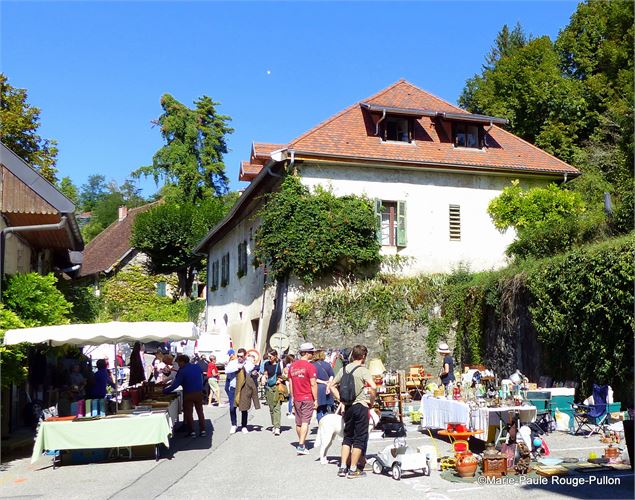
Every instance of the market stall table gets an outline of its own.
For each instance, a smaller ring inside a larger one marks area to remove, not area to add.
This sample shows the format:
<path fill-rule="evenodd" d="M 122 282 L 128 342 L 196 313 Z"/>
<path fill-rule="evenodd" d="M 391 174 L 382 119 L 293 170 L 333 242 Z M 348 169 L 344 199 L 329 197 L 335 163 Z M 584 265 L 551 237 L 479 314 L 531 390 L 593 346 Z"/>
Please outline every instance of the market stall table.
<path fill-rule="evenodd" d="M 466 425 L 470 425 L 470 408 L 465 402 L 434 397 L 424 396 L 421 400 L 421 428 L 446 428 L 448 423 L 461 423 Z"/>
<path fill-rule="evenodd" d="M 137 415 L 118 415 L 90 420 L 54 421 L 45 421 L 40 423 L 37 434 L 30 463 L 35 463 L 41 456 L 44 450 L 66 450 L 89 449 L 118 448 L 147 445 L 156 445 L 156 457 L 158 461 L 158 445 L 162 443 L 169 448 L 169 438 L 172 434 L 172 423 L 168 411 L 159 412 Z"/>
<path fill-rule="evenodd" d="M 536 418 L 537 410 L 536 406 L 526 405 L 520 406 L 484 407 L 472 411 L 471 418 L 471 427 L 477 429 L 483 429 L 482 433 L 476 435 L 477 438 L 488 441 L 489 430 L 490 426 L 497 427 L 496 441 L 500 436 L 502 428 L 501 424 L 505 424 L 509 421 L 510 417 L 517 414 L 522 425 L 534 421 Z"/>

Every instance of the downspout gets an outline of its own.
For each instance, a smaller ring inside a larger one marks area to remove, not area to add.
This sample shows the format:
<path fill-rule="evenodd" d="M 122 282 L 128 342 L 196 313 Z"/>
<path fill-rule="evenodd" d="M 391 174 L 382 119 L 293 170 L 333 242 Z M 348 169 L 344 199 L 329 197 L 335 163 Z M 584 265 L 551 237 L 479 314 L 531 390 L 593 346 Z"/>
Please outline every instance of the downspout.
<path fill-rule="evenodd" d="M 386 110 L 384 107 L 382 117 L 380 118 L 376 124 L 376 130 L 375 135 L 378 136 L 379 136 L 379 128 L 380 124 L 386 117 Z"/>
<path fill-rule="evenodd" d="M 65 227 L 68 221 L 67 215 L 63 215 L 59 223 L 53 224 L 45 224 L 25 226 L 16 226 L 3 228 L 0 233 L 0 304 L 2 301 L 2 284 L 5 274 L 5 251 L 6 235 L 9 234 L 19 232 L 48 231 L 52 231 L 61 229 Z"/>
<path fill-rule="evenodd" d="M 287 274 L 284 279 L 283 285 L 282 296 L 282 313 L 281 315 L 279 332 L 284 334 L 286 330 L 287 307 L 288 299 L 288 287 L 289 277 Z M 295 152 L 292 148 L 290 151 L 291 156 L 290 161 L 288 167 L 288 171 L 292 171 L 295 161 Z M 385 109 L 384 111 L 384 118 L 385 116 Z"/>

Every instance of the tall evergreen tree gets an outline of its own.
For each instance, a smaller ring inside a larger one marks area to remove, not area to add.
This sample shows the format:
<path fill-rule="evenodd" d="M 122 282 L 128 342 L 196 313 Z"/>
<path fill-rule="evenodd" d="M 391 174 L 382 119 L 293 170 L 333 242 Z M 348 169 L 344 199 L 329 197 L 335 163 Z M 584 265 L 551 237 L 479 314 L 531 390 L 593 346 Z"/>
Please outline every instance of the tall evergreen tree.
<path fill-rule="evenodd" d="M 161 98 L 161 105 L 164 112 L 155 123 L 160 126 L 162 135 L 166 144 L 155 153 L 152 165 L 142 167 L 133 172 L 133 176 L 152 176 L 157 184 L 163 179 L 165 183 L 176 185 L 181 191 L 185 199 L 193 202 L 210 194 L 222 195 L 229 189 L 222 156 L 228 152 L 225 136 L 234 131 L 227 124 L 231 119 L 227 116 L 218 114 L 216 110 L 217 103 L 206 95 L 195 101 L 193 109 L 186 106 L 167 93 Z"/>

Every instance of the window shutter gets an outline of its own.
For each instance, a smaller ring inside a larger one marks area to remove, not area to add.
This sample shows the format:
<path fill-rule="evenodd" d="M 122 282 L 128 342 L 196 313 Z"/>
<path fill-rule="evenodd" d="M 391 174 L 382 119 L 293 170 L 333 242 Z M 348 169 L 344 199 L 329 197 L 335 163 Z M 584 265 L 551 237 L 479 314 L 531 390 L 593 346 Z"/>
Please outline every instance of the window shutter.
<path fill-rule="evenodd" d="M 157 295 L 160 297 L 166 297 L 167 293 L 166 292 L 166 282 L 158 282 L 157 285 Z"/>
<path fill-rule="evenodd" d="M 376 234 L 377 240 L 380 244 L 382 241 L 382 233 L 381 229 L 382 219 L 382 200 L 378 199 L 374 199 L 374 207 L 376 222 Z"/>
<path fill-rule="evenodd" d="M 460 205 L 449 205 L 449 237 L 451 241 L 461 241 L 461 222 Z"/>
<path fill-rule="evenodd" d="M 397 246 L 404 247 L 407 245 L 406 224 L 406 201 L 399 201 L 397 204 Z"/>

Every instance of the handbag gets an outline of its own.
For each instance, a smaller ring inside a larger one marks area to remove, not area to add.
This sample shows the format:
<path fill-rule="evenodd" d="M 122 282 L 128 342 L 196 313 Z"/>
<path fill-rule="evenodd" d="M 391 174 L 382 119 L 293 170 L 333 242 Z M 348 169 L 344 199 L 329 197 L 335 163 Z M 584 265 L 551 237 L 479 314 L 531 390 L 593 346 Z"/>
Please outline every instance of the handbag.
<path fill-rule="evenodd" d="M 273 375 L 267 379 L 267 386 L 272 388 L 276 385 L 278 377 L 278 373 L 279 365 L 277 362 L 274 375 Z"/>
<path fill-rule="evenodd" d="M 288 399 L 289 393 L 288 389 L 285 383 L 284 382 L 280 382 L 276 384 L 276 388 L 278 392 L 280 401 L 284 401 Z"/>

